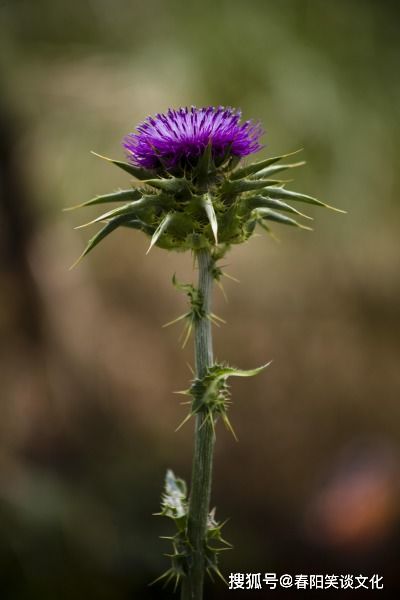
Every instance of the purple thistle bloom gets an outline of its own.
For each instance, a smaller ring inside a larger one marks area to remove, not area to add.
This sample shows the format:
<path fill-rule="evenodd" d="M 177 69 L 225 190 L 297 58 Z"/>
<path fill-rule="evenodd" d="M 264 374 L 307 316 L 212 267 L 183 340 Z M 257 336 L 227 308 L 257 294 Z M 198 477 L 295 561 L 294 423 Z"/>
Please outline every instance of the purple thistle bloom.
<path fill-rule="evenodd" d="M 259 123 L 254 123 L 250 120 L 240 123 L 241 114 L 240 110 L 221 107 L 187 108 L 171 109 L 165 114 L 158 114 L 154 117 L 148 117 L 137 128 L 135 133 L 130 133 L 123 139 L 123 145 L 127 153 L 128 160 L 134 165 L 149 169 L 154 169 L 161 167 L 168 169 L 178 166 L 194 166 L 210 142 L 213 159 L 219 159 L 225 157 L 234 156 L 240 158 L 259 151 L 262 147 L 259 142 L 259 138 L 264 133 Z"/>

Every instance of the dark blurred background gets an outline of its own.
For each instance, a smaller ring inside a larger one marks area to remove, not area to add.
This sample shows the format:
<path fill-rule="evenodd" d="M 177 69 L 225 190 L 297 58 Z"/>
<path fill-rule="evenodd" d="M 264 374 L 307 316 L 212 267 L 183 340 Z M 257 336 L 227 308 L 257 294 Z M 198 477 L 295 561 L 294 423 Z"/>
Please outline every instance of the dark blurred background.
<path fill-rule="evenodd" d="M 148 114 L 183 105 L 219 104 L 242 107 L 244 117 L 261 120 L 266 130 L 261 157 L 302 148 L 307 165 L 296 173 L 296 189 L 348 210 L 347 216 L 313 208 L 314 233 L 275 227 L 280 243 L 262 234 L 229 254 L 227 271 L 242 283 L 224 282 L 229 302 L 216 290 L 214 308 L 228 323 L 215 332 L 216 357 L 246 369 L 274 359 L 268 371 L 251 380 L 234 382 L 231 418 L 240 440 L 239 444 L 219 425 L 213 496 L 220 520 L 231 516 L 224 533 L 235 549 L 222 557 L 221 572 L 344 573 L 384 575 L 387 593 L 395 591 L 399 560 L 400 306 L 399 202 L 400 104 L 398 2 L 366 0 L 184 1 L 80 0 L 0 0 L 0 286 L 0 598 L 5 600 L 173 598 L 172 591 L 147 584 L 168 567 L 168 545 L 157 537 L 171 533 L 170 523 L 155 517 L 166 467 L 189 480 L 192 450 L 192 425 L 173 433 L 186 412 L 172 392 L 187 387 L 192 350 L 179 348 L 180 327 L 160 328 L 185 309 L 185 298 L 170 285 L 173 272 L 182 281 L 193 280 L 191 257 L 154 250 L 147 256 L 148 239 L 135 232 L 117 231 L 74 270 L 68 271 L 92 231 L 72 228 L 99 213 L 94 209 L 63 214 L 62 208 L 130 184 L 126 176 L 89 154 L 90 150 L 122 158 L 121 138 Z M 207 588 L 206 599 L 224 598 L 233 593 L 220 584 Z"/>

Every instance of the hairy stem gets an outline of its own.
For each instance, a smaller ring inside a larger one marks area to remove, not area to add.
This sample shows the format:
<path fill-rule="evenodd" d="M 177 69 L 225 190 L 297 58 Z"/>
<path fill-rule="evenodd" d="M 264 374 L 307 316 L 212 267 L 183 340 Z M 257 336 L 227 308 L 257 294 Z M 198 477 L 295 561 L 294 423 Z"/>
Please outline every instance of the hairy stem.
<path fill-rule="evenodd" d="M 188 519 L 188 538 L 192 548 L 192 552 L 188 575 L 182 582 L 181 600 L 202 600 L 205 568 L 205 558 L 204 553 L 211 488 L 213 451 L 215 438 L 212 425 L 203 413 L 196 414 L 194 451 Z M 209 319 L 213 279 L 211 271 L 212 259 L 209 250 L 203 249 L 197 252 L 197 258 L 199 270 L 199 279 L 198 286 L 203 302 L 203 312 L 205 316 L 197 321 L 195 329 L 195 355 L 196 377 L 201 378 L 205 375 L 208 367 L 212 365 L 213 361 L 212 336 L 211 323 Z"/>

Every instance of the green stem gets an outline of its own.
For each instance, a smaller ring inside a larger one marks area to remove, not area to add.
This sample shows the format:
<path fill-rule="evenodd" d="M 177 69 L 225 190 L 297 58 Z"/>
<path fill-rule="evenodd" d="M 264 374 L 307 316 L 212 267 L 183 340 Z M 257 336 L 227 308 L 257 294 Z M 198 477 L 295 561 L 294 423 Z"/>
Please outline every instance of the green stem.
<path fill-rule="evenodd" d="M 215 439 L 212 425 L 203 413 L 196 414 L 194 453 L 192 469 L 192 476 L 188 518 L 188 537 L 192 550 L 191 560 L 187 577 L 182 581 L 181 600 L 202 600 L 205 568 L 205 558 L 204 554 L 211 489 L 213 451 Z M 213 280 L 211 271 L 212 259 L 209 250 L 203 249 L 197 252 L 197 258 L 199 270 L 199 279 L 198 286 L 203 302 L 203 312 L 205 316 L 197 321 L 195 328 L 195 355 L 196 377 L 201 378 L 206 374 L 207 368 L 213 364 L 212 333 L 210 320 L 206 317 L 210 314 L 211 297 Z"/>

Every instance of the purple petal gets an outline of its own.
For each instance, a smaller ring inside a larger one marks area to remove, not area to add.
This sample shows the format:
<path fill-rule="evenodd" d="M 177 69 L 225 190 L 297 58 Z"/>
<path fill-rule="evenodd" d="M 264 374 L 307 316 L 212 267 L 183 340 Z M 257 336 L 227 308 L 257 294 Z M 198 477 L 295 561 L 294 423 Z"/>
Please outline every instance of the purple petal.
<path fill-rule="evenodd" d="M 193 107 L 182 107 L 176 110 L 168 109 L 167 113 L 147 117 L 144 122 L 138 125 L 135 132 L 129 134 L 124 138 L 123 143 L 129 161 L 134 165 L 151 169 L 155 169 L 161 165 L 172 168 L 182 161 L 190 163 L 199 158 L 210 141 L 213 156 L 222 156 L 229 146 L 232 156 L 243 157 L 258 151 L 262 148 L 259 139 L 263 133 L 261 125 L 250 120 L 240 124 L 241 111 L 227 107 L 209 107 L 199 108 Z"/>

